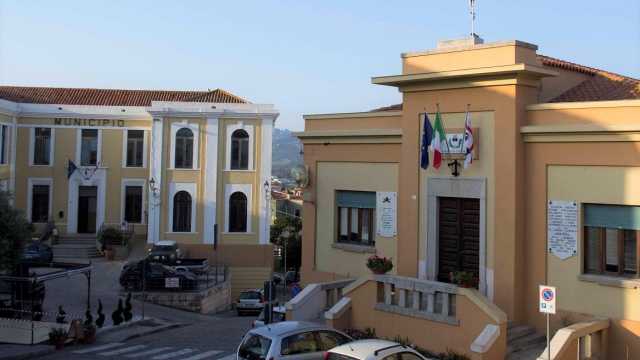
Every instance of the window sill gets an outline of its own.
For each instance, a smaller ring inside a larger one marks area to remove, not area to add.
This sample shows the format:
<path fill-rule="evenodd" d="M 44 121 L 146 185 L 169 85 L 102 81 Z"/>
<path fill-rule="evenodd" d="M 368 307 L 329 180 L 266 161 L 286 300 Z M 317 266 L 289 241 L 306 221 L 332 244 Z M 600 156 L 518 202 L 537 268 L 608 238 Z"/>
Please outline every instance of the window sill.
<path fill-rule="evenodd" d="M 170 235 L 195 235 L 199 233 L 197 232 L 165 232 L 165 234 Z"/>
<path fill-rule="evenodd" d="M 593 282 L 603 286 L 607 286 L 614 287 L 635 289 L 636 288 L 640 288 L 640 279 L 624 278 L 604 275 L 588 274 L 578 274 L 578 280 L 588 282 Z"/>
<path fill-rule="evenodd" d="M 254 169 L 225 169 L 224 172 L 246 172 L 248 173 L 257 171 Z"/>
<path fill-rule="evenodd" d="M 175 168 L 169 168 L 166 170 L 177 171 L 200 171 L 200 168 L 177 168 L 173 167 Z"/>
<path fill-rule="evenodd" d="M 121 168 L 126 169 L 146 169 L 146 166 L 124 166 Z"/>
<path fill-rule="evenodd" d="M 344 251 L 360 253 L 376 253 L 376 249 L 375 246 L 361 245 L 354 244 L 340 243 L 333 243 L 331 248 L 339 249 Z"/>
<path fill-rule="evenodd" d="M 222 232 L 223 235 L 254 235 L 257 233 L 253 232 Z"/>
<path fill-rule="evenodd" d="M 53 165 L 49 164 L 50 165 L 44 164 L 31 164 L 28 166 L 33 167 L 53 167 Z M 4 164 L 0 164 L 0 166 L 2 165 Z"/>

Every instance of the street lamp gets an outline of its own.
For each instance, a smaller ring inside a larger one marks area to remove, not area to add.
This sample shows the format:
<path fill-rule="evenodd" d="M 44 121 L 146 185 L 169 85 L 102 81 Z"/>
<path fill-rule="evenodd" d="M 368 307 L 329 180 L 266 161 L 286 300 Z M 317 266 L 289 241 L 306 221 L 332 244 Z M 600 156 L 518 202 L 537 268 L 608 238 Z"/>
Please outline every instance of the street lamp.
<path fill-rule="evenodd" d="M 283 275 L 284 273 L 283 280 L 284 292 L 286 295 L 287 287 L 287 277 L 286 279 L 287 273 L 287 248 L 288 238 L 290 235 L 290 233 L 287 226 L 282 232 L 280 236 L 283 241 L 284 246 L 283 247 L 283 254 L 284 260 Z"/>

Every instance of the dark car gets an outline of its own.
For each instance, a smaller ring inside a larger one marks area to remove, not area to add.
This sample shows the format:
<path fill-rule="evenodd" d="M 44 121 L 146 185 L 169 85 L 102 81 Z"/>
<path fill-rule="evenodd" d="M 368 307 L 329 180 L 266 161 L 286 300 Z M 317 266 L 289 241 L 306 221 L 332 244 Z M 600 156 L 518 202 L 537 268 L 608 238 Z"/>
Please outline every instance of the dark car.
<path fill-rule="evenodd" d="M 50 264 L 53 260 L 53 252 L 50 246 L 46 244 L 37 241 L 33 241 L 25 245 L 23 249 L 22 256 L 22 261 L 24 262 L 42 264 Z"/>
<path fill-rule="evenodd" d="M 151 262 L 141 261 L 131 262 L 124 265 L 119 280 L 120 284 L 124 289 L 138 291 L 143 289 L 143 273 L 146 280 L 144 285 L 146 290 L 192 290 L 197 289 L 197 276 L 190 272 L 186 271 L 177 271 L 167 266 L 157 263 L 149 263 Z M 142 270 L 146 263 L 146 269 Z"/>
<path fill-rule="evenodd" d="M 177 260 L 182 258 L 182 254 L 180 250 L 175 241 L 159 241 L 153 245 L 151 249 L 149 249 L 148 258 L 153 260 L 157 262 L 168 263 L 172 263 Z"/>

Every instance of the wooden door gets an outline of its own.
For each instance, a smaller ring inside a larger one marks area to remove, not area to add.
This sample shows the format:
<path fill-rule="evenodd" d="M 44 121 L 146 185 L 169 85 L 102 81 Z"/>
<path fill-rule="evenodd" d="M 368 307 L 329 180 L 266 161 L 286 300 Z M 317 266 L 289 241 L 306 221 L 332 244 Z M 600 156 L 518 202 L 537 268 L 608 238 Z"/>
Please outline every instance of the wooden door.
<path fill-rule="evenodd" d="M 479 199 L 459 198 L 439 197 L 439 238 L 438 261 L 438 281 L 450 282 L 449 273 L 457 271 L 472 272 L 477 280 L 479 276 L 479 228 L 480 212 Z"/>

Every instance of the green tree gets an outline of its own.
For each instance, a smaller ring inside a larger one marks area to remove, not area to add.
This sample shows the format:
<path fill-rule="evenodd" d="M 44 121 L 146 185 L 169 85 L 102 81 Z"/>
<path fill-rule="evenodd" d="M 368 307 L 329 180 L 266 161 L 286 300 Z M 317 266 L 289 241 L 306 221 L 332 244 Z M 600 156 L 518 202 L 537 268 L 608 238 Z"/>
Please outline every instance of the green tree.
<path fill-rule="evenodd" d="M 270 230 L 270 239 L 273 244 L 284 247 L 286 243 L 287 268 L 292 268 L 299 269 L 301 265 L 301 238 L 302 222 L 300 218 L 292 216 L 283 215 L 276 218 L 276 219 Z M 284 266 L 284 261 L 281 265 Z"/>
<path fill-rule="evenodd" d="M 13 207 L 10 202 L 11 197 L 9 193 L 0 191 L 0 272 L 8 272 L 12 271 L 20 258 L 22 246 L 27 240 L 31 239 L 33 228 L 22 211 Z"/>

